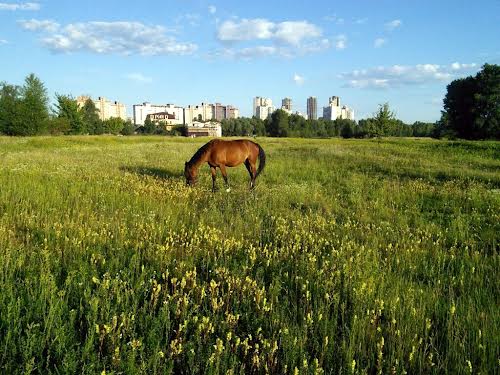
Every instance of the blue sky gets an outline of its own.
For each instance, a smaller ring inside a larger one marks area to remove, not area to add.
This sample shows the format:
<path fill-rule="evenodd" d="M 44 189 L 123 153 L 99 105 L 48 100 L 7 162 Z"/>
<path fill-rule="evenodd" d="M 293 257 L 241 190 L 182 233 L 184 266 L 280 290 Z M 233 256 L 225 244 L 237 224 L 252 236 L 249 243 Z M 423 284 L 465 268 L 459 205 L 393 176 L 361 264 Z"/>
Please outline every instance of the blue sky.
<path fill-rule="evenodd" d="M 451 80 L 476 73 L 484 63 L 500 63 L 500 0 L 468 1 L 405 1 L 397 0 L 336 2 L 326 1 L 222 1 L 212 0 L 118 1 L 35 1 L 25 2 L 0 0 L 0 80 L 20 85 L 31 71 L 44 81 L 51 97 L 59 94 L 102 96 L 125 103 L 130 116 L 133 105 L 147 101 L 157 104 L 174 103 L 182 106 L 204 102 L 219 102 L 236 105 L 245 117 L 252 114 L 252 98 L 256 96 L 270 97 L 277 106 L 283 97 L 292 97 L 294 110 L 305 112 L 307 96 L 317 96 L 319 107 L 327 104 L 329 96 L 340 96 L 341 103 L 353 108 L 357 119 L 372 115 L 381 103 L 387 102 L 403 121 L 436 121 L 439 117 L 446 86 Z"/>

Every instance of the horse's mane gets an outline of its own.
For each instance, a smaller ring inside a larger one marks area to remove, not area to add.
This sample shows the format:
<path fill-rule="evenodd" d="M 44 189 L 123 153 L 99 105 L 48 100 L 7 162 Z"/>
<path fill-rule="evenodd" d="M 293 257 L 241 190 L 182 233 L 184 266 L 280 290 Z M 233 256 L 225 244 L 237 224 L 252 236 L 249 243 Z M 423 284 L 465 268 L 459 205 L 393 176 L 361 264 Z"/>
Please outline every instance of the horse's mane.
<path fill-rule="evenodd" d="M 204 156 L 213 142 L 213 140 L 200 147 L 189 161 L 188 164 L 190 167 L 197 162 L 200 158 Z"/>

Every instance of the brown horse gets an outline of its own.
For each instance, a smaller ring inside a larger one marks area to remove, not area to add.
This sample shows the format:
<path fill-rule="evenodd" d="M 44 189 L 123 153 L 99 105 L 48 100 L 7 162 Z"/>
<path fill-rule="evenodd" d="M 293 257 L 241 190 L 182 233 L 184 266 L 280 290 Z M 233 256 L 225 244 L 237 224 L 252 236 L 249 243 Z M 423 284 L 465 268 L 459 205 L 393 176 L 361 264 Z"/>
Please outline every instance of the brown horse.
<path fill-rule="evenodd" d="M 266 156 L 261 146 L 249 140 L 226 140 L 214 139 L 202 146 L 185 165 L 185 175 L 187 184 L 191 186 L 195 184 L 197 180 L 198 170 L 201 164 L 207 162 L 210 166 L 213 184 L 213 191 L 216 190 L 216 169 L 217 167 L 221 170 L 228 192 L 229 188 L 226 167 L 234 167 L 244 163 L 250 175 L 250 189 L 254 188 L 256 179 L 265 167 Z M 257 170 L 256 166 L 257 159 L 259 159 L 259 166 Z"/>

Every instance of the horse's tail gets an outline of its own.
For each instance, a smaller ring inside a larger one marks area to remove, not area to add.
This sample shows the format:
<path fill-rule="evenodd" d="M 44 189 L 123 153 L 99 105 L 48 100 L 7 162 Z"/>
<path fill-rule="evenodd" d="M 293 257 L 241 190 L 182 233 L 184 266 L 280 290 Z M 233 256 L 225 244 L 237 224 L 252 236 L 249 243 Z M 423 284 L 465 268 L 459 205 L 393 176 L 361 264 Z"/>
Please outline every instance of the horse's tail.
<path fill-rule="evenodd" d="M 256 178 L 258 177 L 263 170 L 265 166 L 266 162 L 266 155 L 264 151 L 260 145 L 258 144 L 256 144 L 259 150 L 258 159 L 259 157 L 259 165 L 258 169 L 256 173 Z"/>

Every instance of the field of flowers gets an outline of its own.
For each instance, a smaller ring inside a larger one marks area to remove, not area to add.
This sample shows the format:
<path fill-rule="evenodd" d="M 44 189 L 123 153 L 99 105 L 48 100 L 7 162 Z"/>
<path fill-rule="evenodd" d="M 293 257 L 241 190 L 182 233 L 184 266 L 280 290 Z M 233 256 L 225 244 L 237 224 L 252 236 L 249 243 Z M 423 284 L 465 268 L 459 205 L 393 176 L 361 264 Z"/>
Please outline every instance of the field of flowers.
<path fill-rule="evenodd" d="M 212 193 L 209 167 L 203 167 L 196 188 L 186 188 L 182 175 L 183 164 L 207 139 L 151 137 L 44 137 L 36 138 L 0 138 L 0 373 L 108 374 L 137 373 L 159 374 L 172 373 L 242 374 L 247 373 L 339 374 L 500 373 L 500 142 L 452 142 L 418 139 L 340 140 L 257 139 L 267 152 L 267 165 L 253 192 L 248 192 L 248 176 L 244 167 L 229 169 L 231 192 Z"/>

